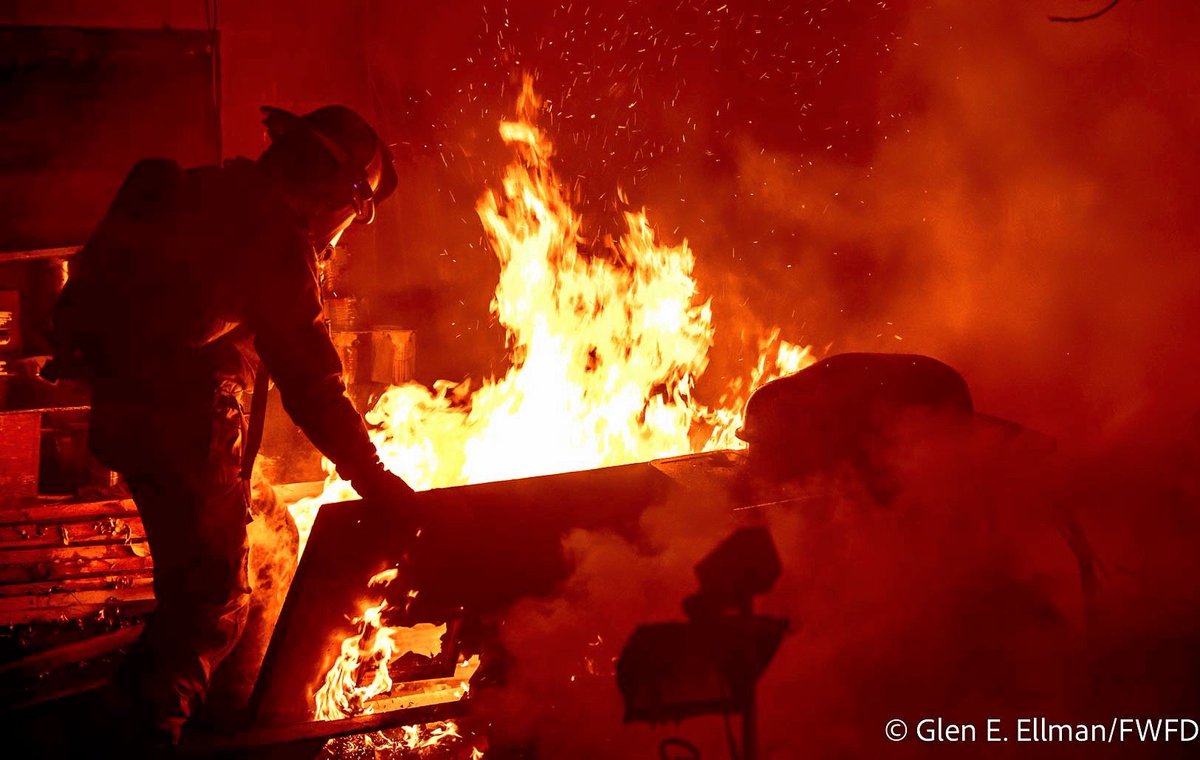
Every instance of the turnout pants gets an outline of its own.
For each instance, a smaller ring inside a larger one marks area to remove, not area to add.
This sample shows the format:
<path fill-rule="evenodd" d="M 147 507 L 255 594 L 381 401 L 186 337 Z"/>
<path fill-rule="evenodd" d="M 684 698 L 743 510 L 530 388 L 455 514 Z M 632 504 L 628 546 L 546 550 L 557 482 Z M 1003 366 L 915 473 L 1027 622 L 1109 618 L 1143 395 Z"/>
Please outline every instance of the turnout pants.
<path fill-rule="evenodd" d="M 241 455 L 245 437 L 245 423 L 235 388 L 219 388 L 211 414 L 211 435 L 206 455 L 156 462 L 156 467 L 119 468 L 142 517 L 153 560 L 156 607 L 118 680 L 141 724 L 155 741 L 177 744 L 182 726 L 204 700 L 215 669 L 233 650 L 245 627 L 249 603 L 248 560 L 249 484 L 240 477 Z"/>

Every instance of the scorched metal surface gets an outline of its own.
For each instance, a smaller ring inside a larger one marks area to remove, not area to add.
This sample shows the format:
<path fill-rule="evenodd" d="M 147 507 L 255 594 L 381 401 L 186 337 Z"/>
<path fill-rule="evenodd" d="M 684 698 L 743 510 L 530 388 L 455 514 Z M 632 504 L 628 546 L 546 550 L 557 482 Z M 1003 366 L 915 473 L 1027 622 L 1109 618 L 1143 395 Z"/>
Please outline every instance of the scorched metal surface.
<path fill-rule="evenodd" d="M 400 566 L 400 580 L 387 590 L 402 599 L 408 588 L 418 590 L 414 617 L 442 615 L 461 608 L 470 616 L 495 615 L 521 598 L 548 594 L 571 572 L 561 541 L 573 529 L 603 529 L 636 536 L 639 517 L 649 507 L 684 493 L 682 505 L 706 492 L 714 498 L 728 498 L 729 475 L 739 470 L 739 454 L 719 452 L 678 459 L 423 492 L 407 504 L 378 504 L 356 501 L 327 505 L 319 513 L 277 625 L 255 691 L 254 706 L 257 726 L 300 724 L 314 718 L 313 697 L 348 631 L 347 619 L 361 613 L 363 601 L 378 602 L 366 580 L 387 568 Z"/>

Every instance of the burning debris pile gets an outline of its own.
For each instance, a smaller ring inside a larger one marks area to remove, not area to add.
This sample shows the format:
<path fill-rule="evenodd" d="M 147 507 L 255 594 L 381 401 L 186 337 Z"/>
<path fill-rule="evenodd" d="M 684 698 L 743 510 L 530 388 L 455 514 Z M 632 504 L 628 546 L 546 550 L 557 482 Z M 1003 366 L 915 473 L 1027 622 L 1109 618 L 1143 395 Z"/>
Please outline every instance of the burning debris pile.
<path fill-rule="evenodd" d="M 316 717 L 320 720 L 333 720 L 371 712 L 381 705 L 372 703 L 376 698 L 389 697 L 391 703 L 383 706 L 387 709 L 403 709 L 461 699 L 469 689 L 469 682 L 480 664 L 479 656 L 474 655 L 457 664 L 454 674 L 448 679 L 429 680 L 419 684 L 413 692 L 403 695 L 393 694 L 393 680 L 389 666 L 395 661 L 410 654 L 427 661 L 442 654 L 443 641 L 447 635 L 447 624 L 419 623 L 410 627 L 390 626 L 385 623 L 385 613 L 391 613 L 386 599 L 366 609 L 355 621 L 361 632 L 342 641 L 340 655 L 316 695 Z M 384 587 L 397 577 L 397 571 L 392 569 L 378 574 L 369 580 L 368 588 Z"/>

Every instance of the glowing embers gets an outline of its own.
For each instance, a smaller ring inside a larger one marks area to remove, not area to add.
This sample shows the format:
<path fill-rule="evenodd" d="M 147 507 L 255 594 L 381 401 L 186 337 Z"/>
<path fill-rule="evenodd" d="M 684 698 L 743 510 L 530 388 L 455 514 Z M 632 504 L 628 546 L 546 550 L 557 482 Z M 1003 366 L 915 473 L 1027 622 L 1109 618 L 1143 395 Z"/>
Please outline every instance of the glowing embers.
<path fill-rule="evenodd" d="M 480 760 L 486 755 L 473 737 L 463 735 L 459 726 L 454 720 L 415 724 L 363 734 L 336 738 L 328 741 L 317 759 L 326 760 L 333 758 L 340 760 L 381 760 L 420 757 L 435 752 L 437 757 L 446 757 L 443 751 L 452 746 L 464 748 L 452 756 Z"/>
<path fill-rule="evenodd" d="M 388 624 L 408 611 L 390 605 L 388 599 L 382 599 L 351 621 L 359 630 L 342 641 L 338 657 L 327 672 L 323 683 L 315 696 L 315 717 L 319 720 L 334 720 L 368 713 L 396 711 L 459 701 L 468 693 L 470 681 L 481 663 L 478 655 L 460 657 L 457 646 L 457 621 L 435 623 L 417 623 L 410 626 Z M 369 588 L 383 588 L 397 578 L 398 570 L 390 569 L 373 576 L 368 583 Z M 414 590 L 405 595 L 409 602 L 417 596 Z"/>

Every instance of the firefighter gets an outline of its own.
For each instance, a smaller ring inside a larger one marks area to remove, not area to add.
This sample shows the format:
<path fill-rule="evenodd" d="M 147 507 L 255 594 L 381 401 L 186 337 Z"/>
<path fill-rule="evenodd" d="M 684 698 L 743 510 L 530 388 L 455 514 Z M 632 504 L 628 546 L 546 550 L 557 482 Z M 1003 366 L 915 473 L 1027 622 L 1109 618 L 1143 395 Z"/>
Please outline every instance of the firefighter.
<path fill-rule="evenodd" d="M 91 449 L 103 464 L 120 473 L 139 509 L 153 557 L 156 608 L 120 681 L 154 744 L 178 744 L 181 728 L 203 700 L 215 669 L 237 643 L 246 622 L 249 595 L 247 525 L 250 521 L 248 431 L 242 396 L 265 371 L 274 380 L 288 414 L 363 498 L 385 505 L 404 501 L 412 490 L 382 465 L 361 418 L 347 398 L 341 365 L 322 315 L 318 277 L 319 259 L 351 224 L 372 222 L 376 206 L 393 192 L 398 182 L 389 152 L 369 123 L 347 107 L 326 106 L 301 117 L 276 108 L 263 108 L 270 145 L 257 161 L 236 158 L 223 165 L 186 169 L 162 159 L 143 160 L 130 171 L 109 210 L 75 260 L 55 312 L 55 357 L 43 372 L 49 379 L 74 376 L 88 380 L 92 394 Z"/>

